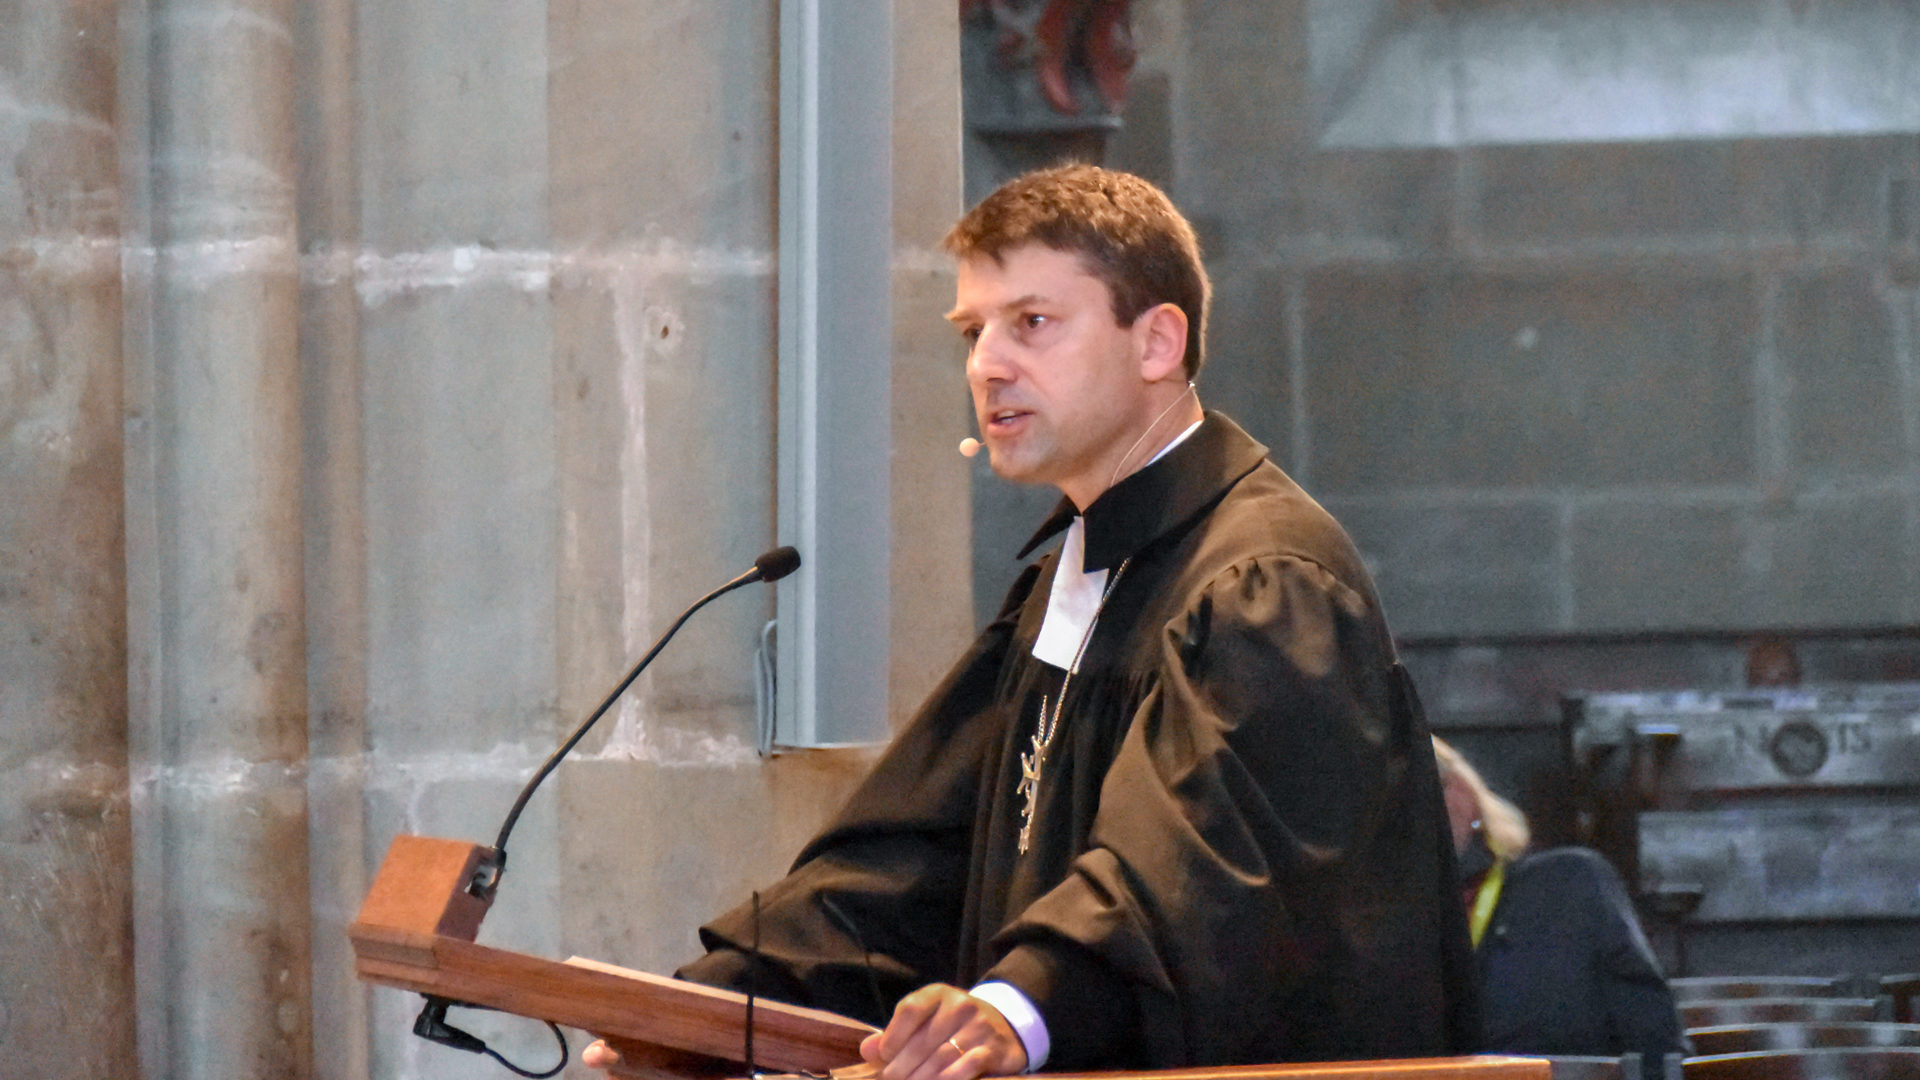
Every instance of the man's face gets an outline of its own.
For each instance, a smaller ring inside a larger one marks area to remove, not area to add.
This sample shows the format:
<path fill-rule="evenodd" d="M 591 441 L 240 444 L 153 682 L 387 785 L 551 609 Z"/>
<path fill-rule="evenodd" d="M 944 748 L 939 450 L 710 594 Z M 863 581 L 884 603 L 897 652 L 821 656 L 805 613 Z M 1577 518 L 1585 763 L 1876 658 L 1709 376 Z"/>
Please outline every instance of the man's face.
<path fill-rule="evenodd" d="M 969 340 L 967 375 L 981 436 L 997 474 L 1012 481 L 1055 485 L 1083 508 L 1105 489 L 1116 465 L 1152 418 L 1141 358 L 1145 340 L 1138 321 L 1131 328 L 1116 323 L 1107 286 L 1085 270 L 1078 256 L 1033 244 L 1005 251 L 999 261 L 983 257 L 966 260 L 959 265 L 955 309 L 947 316 Z"/>

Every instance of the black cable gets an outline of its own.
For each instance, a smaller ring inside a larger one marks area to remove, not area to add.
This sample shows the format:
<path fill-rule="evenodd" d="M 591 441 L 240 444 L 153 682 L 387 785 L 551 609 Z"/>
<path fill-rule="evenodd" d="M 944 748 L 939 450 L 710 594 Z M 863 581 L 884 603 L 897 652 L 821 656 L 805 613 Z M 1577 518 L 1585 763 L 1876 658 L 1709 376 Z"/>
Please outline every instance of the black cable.
<path fill-rule="evenodd" d="M 507 842 L 529 800 L 544 780 L 561 762 L 649 665 L 692 615 L 717 598 L 747 585 L 762 581 L 772 582 L 787 576 L 800 566 L 800 555 L 791 547 L 780 547 L 762 554 L 752 568 L 703 596 L 682 612 L 592 713 L 540 767 L 519 794 L 502 824 L 493 847 L 489 849 L 465 890 L 479 899 L 491 900 L 503 874 L 507 858 Z"/>
<path fill-rule="evenodd" d="M 544 1072 L 537 1073 L 521 1068 L 490 1048 L 483 1047 L 483 1051 L 506 1068 L 518 1075 L 533 1080 L 546 1080 L 559 1074 L 569 1062 L 570 1052 L 564 1035 L 559 1026 L 549 1021 L 547 1025 L 554 1033 L 562 1051 L 561 1059 L 554 1067 Z"/>
<path fill-rule="evenodd" d="M 749 970 L 745 1009 L 744 1040 L 744 1054 L 747 1077 L 759 1076 L 755 1061 L 754 1042 L 756 992 L 758 988 L 760 962 L 760 893 L 756 890 L 751 893 L 751 960 Z"/>
<path fill-rule="evenodd" d="M 534 1080 L 546 1080 L 559 1074 L 570 1061 L 570 1048 L 560 1027 L 550 1021 L 546 1022 L 560 1044 L 561 1056 L 559 1063 L 545 1072 L 534 1072 L 520 1067 L 486 1045 L 484 1041 L 464 1030 L 446 1023 L 447 1010 L 455 1006 L 494 1011 L 491 1007 L 454 1001 L 425 994 L 427 1003 L 415 1022 L 414 1033 L 418 1036 L 441 1045 L 468 1052 L 486 1054 L 517 1075 Z"/>
<path fill-rule="evenodd" d="M 856 924 L 839 906 L 829 894 L 823 892 L 818 894 L 822 907 L 841 928 L 850 934 L 862 952 L 864 968 L 875 1005 L 876 1014 L 883 1024 L 889 1012 L 880 989 L 871 954 Z"/>

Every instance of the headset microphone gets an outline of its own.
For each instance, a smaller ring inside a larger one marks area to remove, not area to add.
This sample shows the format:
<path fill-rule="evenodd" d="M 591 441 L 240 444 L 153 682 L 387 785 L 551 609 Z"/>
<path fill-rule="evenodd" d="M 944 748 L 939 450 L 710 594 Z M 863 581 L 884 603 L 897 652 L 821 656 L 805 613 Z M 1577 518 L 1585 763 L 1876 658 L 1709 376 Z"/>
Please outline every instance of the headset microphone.
<path fill-rule="evenodd" d="M 968 458 L 973 458 L 980 452 L 982 445 L 978 439 L 971 437 L 962 439 L 958 446 L 958 450 L 961 455 Z"/>

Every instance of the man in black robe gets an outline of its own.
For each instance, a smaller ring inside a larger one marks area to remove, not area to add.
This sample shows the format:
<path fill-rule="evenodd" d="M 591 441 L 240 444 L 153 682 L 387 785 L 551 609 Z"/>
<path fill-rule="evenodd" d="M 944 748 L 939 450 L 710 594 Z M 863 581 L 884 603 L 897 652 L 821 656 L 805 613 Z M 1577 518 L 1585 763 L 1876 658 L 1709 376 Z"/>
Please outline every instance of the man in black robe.
<path fill-rule="evenodd" d="M 1202 411 L 1191 381 L 1201 363 L 1208 287 L 1191 228 L 1155 187 L 1127 174 L 1071 165 L 1017 178 L 968 212 L 945 242 L 960 264 L 953 322 L 969 342 L 967 373 L 983 441 L 1003 478 L 1058 487 L 1065 497 L 1020 556 L 1064 533 L 1060 546 L 1024 569 L 1001 611 L 893 742 L 845 808 L 762 899 L 757 961 L 745 905 L 701 929 L 708 953 L 680 975 L 887 1024 L 862 1049 L 884 1080 L 956 1080 L 1050 1068 L 1126 1068 L 1440 1055 L 1469 1051 L 1474 1028 L 1469 952 L 1429 736 L 1362 561 L 1344 531 L 1230 419 Z"/>

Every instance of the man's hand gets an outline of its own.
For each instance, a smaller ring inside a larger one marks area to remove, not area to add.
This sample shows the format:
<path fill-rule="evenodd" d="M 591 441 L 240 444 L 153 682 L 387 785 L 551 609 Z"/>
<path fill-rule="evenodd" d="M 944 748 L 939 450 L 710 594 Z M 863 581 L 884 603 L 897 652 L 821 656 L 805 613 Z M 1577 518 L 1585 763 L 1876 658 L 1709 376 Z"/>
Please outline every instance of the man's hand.
<path fill-rule="evenodd" d="M 901 1000 L 885 1030 L 866 1038 L 861 1045 L 862 1056 L 877 1069 L 877 1080 L 974 1080 L 982 1076 L 1016 1075 L 1026 1071 L 1026 1050 L 1009 1022 L 994 1007 L 951 985 L 933 984 L 918 989 Z"/>
<path fill-rule="evenodd" d="M 633 1042 L 596 1040 L 584 1049 L 581 1055 L 582 1063 L 591 1068 L 601 1070 L 613 1077 L 655 1080 L 671 1077 L 723 1076 L 738 1073 L 739 1069 L 730 1069 L 720 1060 Z"/>
<path fill-rule="evenodd" d="M 581 1062 L 588 1067 L 608 1072 L 615 1076 L 631 1074 L 623 1067 L 623 1061 L 620 1055 L 603 1040 L 597 1040 L 582 1050 Z"/>

